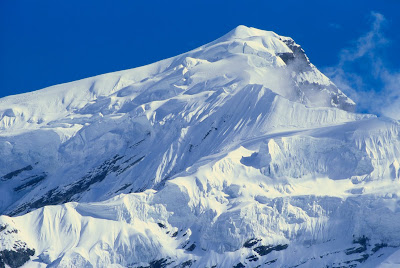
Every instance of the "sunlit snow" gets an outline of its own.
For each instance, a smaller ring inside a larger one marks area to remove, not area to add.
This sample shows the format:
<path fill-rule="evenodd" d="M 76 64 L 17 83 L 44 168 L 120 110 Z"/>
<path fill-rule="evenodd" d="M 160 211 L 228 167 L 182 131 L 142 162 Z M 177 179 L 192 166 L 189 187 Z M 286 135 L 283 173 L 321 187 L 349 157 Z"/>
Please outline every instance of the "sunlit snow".
<path fill-rule="evenodd" d="M 400 126 L 398 121 L 367 114 L 354 114 L 354 103 L 311 63 L 300 46 L 291 39 L 271 32 L 240 26 L 219 39 L 187 53 L 142 67 L 93 77 L 32 92 L 0 99 L 0 213 L 0 256 L 17 249 L 28 257 L 25 267 L 333 267 L 395 267 L 400 264 L 400 202 Z"/>

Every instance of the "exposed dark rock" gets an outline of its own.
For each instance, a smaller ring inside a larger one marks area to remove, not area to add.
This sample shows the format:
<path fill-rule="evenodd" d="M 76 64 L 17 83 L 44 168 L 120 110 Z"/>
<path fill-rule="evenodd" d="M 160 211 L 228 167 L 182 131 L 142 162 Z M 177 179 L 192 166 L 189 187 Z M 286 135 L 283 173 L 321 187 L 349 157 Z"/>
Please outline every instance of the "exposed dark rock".
<path fill-rule="evenodd" d="M 280 245 L 274 246 L 270 245 L 266 246 L 260 246 L 253 249 L 256 252 L 261 256 L 267 255 L 273 251 L 280 251 L 285 249 L 289 246 L 286 244 L 282 245 Z"/>
<path fill-rule="evenodd" d="M 193 251 L 196 247 L 197 246 L 193 243 L 190 247 L 185 250 L 189 251 Z"/>
<path fill-rule="evenodd" d="M 7 230 L 5 233 L 7 234 L 16 233 L 17 235 L 18 231 L 17 229 L 10 229 L 12 230 Z"/>
<path fill-rule="evenodd" d="M 279 55 L 278 55 L 285 63 L 286 64 L 288 65 L 290 62 L 294 61 L 294 57 L 295 58 L 293 53 L 287 52 L 283 53 L 279 53 Z"/>
<path fill-rule="evenodd" d="M 160 228 L 166 228 L 166 226 L 165 225 L 161 223 L 157 223 Z"/>
<path fill-rule="evenodd" d="M 177 237 L 178 233 L 179 232 L 174 232 L 172 235 L 172 237 Z"/>
<path fill-rule="evenodd" d="M 6 250 L 0 251 L 0 267 L 5 267 L 5 263 L 6 264 L 12 268 L 16 268 L 21 266 L 25 263 L 30 260 L 30 256 L 32 256 L 36 253 L 34 249 L 24 248 L 19 248 L 21 249 L 11 250 Z"/>
<path fill-rule="evenodd" d="M 304 51 L 301 47 L 301 46 L 297 44 L 292 40 L 281 40 L 294 52 L 292 53 L 282 53 L 278 54 L 285 63 L 286 64 L 292 66 L 294 70 L 298 72 L 302 72 L 311 70 L 311 67 L 310 62 Z"/>
<path fill-rule="evenodd" d="M 361 245 L 359 247 L 355 247 L 347 249 L 345 252 L 346 255 L 351 255 L 357 253 L 361 253 L 367 250 L 367 244 L 369 240 L 369 238 L 364 236 L 357 238 L 353 240 L 353 244 L 357 244 Z"/>
<path fill-rule="evenodd" d="M 205 135 L 202 139 L 202 141 L 206 139 L 213 130 L 217 130 L 217 128 L 216 127 L 212 127 Z"/>
<path fill-rule="evenodd" d="M 55 205 L 64 203 L 72 201 L 74 196 L 83 192 L 87 190 L 92 185 L 99 182 L 103 181 L 109 173 L 116 171 L 119 167 L 116 163 L 124 157 L 117 155 L 115 155 L 112 159 L 106 160 L 103 164 L 96 168 L 91 171 L 86 175 L 79 180 L 71 184 L 61 187 L 57 187 L 50 190 L 44 195 L 42 197 L 31 203 L 26 203 L 22 205 L 10 213 L 9 212 L 9 216 L 14 216 L 20 213 L 49 205 Z"/>
<path fill-rule="evenodd" d="M 187 151 L 192 152 L 193 148 L 198 146 L 194 146 L 193 144 L 190 144 L 189 149 L 189 150 Z"/>
<path fill-rule="evenodd" d="M 47 177 L 46 173 L 41 175 L 31 176 L 32 179 L 25 183 L 21 185 L 14 188 L 14 191 L 18 191 L 16 192 L 23 190 L 28 187 L 31 187 L 36 185 Z"/>
<path fill-rule="evenodd" d="M 11 179 L 13 177 L 18 175 L 24 171 L 28 171 L 33 169 L 34 168 L 30 165 L 29 165 L 25 167 L 11 172 L 3 176 L 2 179 L 3 181 Z"/>
<path fill-rule="evenodd" d="M 246 267 L 240 262 L 234 266 L 232 267 L 235 268 L 241 268 Z"/>
<path fill-rule="evenodd" d="M 296 265 L 288 267 L 290 268 L 294 268 L 298 267 L 303 266 L 303 264 L 307 263 L 310 259 L 305 259 L 307 260 L 302 261 Z M 344 266 L 343 268 L 345 268 Z"/>
<path fill-rule="evenodd" d="M 353 262 L 357 262 L 361 263 L 365 262 L 369 257 L 369 254 L 364 254 L 360 256 L 362 257 L 357 259 L 346 261 L 343 263 L 348 264 Z"/>
<path fill-rule="evenodd" d="M 336 264 L 332 265 L 332 268 L 353 268 L 357 267 L 357 264 L 345 265 L 340 265 L 342 264 L 338 265 L 334 265 Z"/>
<path fill-rule="evenodd" d="M 168 264 L 168 259 L 164 259 L 164 258 L 159 260 L 153 261 L 149 263 L 151 265 L 148 267 L 153 268 L 161 268 L 166 267 L 169 263 Z"/>
<path fill-rule="evenodd" d="M 304 98 L 302 97 L 308 98 L 316 94 L 313 93 L 319 91 L 319 92 L 328 90 L 336 94 L 331 94 L 331 102 L 340 108 L 347 111 L 354 112 L 355 110 L 355 105 L 347 101 L 349 99 L 344 94 L 340 94 L 338 89 L 334 84 L 328 85 L 322 85 L 315 83 L 311 83 L 307 81 L 296 83 L 293 85 L 298 88 L 299 97 Z M 306 72 L 313 70 L 312 65 L 309 60 L 301 46 L 297 44 L 291 39 L 281 39 L 288 47 L 293 52 L 278 53 L 277 55 L 283 60 L 290 70 L 298 74 Z"/>
<path fill-rule="evenodd" d="M 174 266 L 174 268 L 178 268 L 191 267 L 195 261 L 189 260 L 187 261 L 186 261 L 178 265 Z"/>
<path fill-rule="evenodd" d="M 249 248 L 253 247 L 256 244 L 263 239 L 255 238 L 251 238 L 253 239 L 250 239 L 243 244 L 244 247 Z"/>
<path fill-rule="evenodd" d="M 145 156 L 143 156 L 139 158 L 133 162 L 122 168 L 120 168 L 116 170 L 118 175 L 122 174 L 124 172 L 128 169 L 135 165 L 144 159 Z"/>
<path fill-rule="evenodd" d="M 365 251 L 366 249 L 367 248 L 360 246 L 362 247 L 356 247 L 350 248 L 345 251 L 346 255 L 351 255 L 357 253 L 361 253 Z"/>
<path fill-rule="evenodd" d="M 380 244 L 375 244 L 374 248 L 372 250 L 373 253 L 375 253 L 380 249 L 386 247 L 387 247 L 389 246 L 385 243 L 378 243 Z"/>
<path fill-rule="evenodd" d="M 181 244 L 182 248 L 185 248 L 190 242 L 191 241 L 186 241 Z"/>
<path fill-rule="evenodd" d="M 276 259 L 269 261 L 264 264 L 269 265 L 274 263 L 278 260 Z"/>
<path fill-rule="evenodd" d="M 364 235 L 361 237 L 357 238 L 353 240 L 353 244 L 356 244 L 357 243 L 361 245 L 366 248 L 367 246 L 367 244 L 369 240 L 369 238 L 364 236 Z"/>
<path fill-rule="evenodd" d="M 132 184 L 126 184 L 124 185 L 119 189 L 114 193 L 117 193 L 124 190 L 130 186 Z"/>
<path fill-rule="evenodd" d="M 145 138 L 141 140 L 130 146 L 128 147 L 130 148 L 138 146 L 140 144 L 146 140 Z"/>
<path fill-rule="evenodd" d="M 137 268 L 164 268 L 174 262 L 172 261 L 169 262 L 169 259 L 165 258 L 162 258 L 162 259 L 151 261 L 149 264 L 149 266 L 141 266 Z"/>
<path fill-rule="evenodd" d="M 260 258 L 257 257 L 257 255 L 252 255 L 246 258 L 246 259 L 250 261 L 250 262 L 255 261 L 256 261 Z"/>
<path fill-rule="evenodd" d="M 366 261 L 369 257 L 369 254 L 364 254 L 363 253 L 362 258 L 357 259 L 354 261 L 357 261 L 361 263 Z"/>

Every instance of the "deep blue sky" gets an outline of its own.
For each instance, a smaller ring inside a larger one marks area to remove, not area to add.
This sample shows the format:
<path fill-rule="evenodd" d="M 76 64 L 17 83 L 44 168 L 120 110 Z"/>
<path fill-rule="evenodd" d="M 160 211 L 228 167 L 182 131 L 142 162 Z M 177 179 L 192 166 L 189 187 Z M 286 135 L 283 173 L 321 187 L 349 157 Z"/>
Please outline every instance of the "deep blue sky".
<path fill-rule="evenodd" d="M 389 68 L 397 68 L 400 61 L 400 0 L 346 1 L 337 0 L 333 1 L 257 1 L 253 0 L 229 1 L 141 1 L 127 0 L 103 1 L 75 0 L 65 1 L 43 0 L 0 0 L 0 97 L 39 89 L 49 86 L 100 74 L 140 66 L 182 53 L 214 40 L 240 24 L 273 31 L 281 35 L 290 36 L 304 48 L 310 59 L 317 67 L 323 69 L 337 64 L 340 51 L 344 48 L 350 46 L 371 27 L 371 10 L 384 15 L 387 21 L 384 30 L 390 42 L 382 53 L 382 57 Z"/>

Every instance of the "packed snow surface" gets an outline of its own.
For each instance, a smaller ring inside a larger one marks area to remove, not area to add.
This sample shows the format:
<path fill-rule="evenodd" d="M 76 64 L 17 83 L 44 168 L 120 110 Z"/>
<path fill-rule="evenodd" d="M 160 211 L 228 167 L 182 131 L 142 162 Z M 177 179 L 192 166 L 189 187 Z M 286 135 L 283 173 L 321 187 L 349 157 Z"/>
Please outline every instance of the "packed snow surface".
<path fill-rule="evenodd" d="M 187 53 L 142 67 L 98 76 L 23 94 L 0 99 L 0 214 L 0 261 L 0 265 L 35 267 L 354 267 L 398 267 L 400 263 L 400 125 L 398 121 L 354 112 L 355 103 L 343 93 L 311 63 L 301 47 L 290 38 L 257 29 L 240 26 L 219 39 Z"/>

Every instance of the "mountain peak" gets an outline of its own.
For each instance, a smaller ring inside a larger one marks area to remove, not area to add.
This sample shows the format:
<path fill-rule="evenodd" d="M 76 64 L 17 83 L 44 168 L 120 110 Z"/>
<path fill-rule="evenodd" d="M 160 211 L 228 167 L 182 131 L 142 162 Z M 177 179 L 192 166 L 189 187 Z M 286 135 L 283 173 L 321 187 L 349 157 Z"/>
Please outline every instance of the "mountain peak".
<path fill-rule="evenodd" d="M 26 266 L 55 267 L 250 267 L 270 265 L 280 267 L 310 267 L 355 266 L 362 262 L 367 267 L 373 267 L 395 251 L 400 244 L 399 213 L 396 207 L 400 200 L 400 124 L 349 111 L 353 104 L 340 90 L 309 61 L 303 49 L 291 39 L 270 32 L 239 26 L 219 40 L 178 56 L 135 69 L 102 75 L 25 94 L 0 99 L 0 213 L 18 217 L 0 216 L 0 267 L 15 266 L 16 259 Z"/>
<path fill-rule="evenodd" d="M 200 53 L 197 53 L 193 56 L 213 62 L 225 59 L 229 60 L 230 62 L 225 70 L 231 69 L 233 58 L 243 58 L 241 72 L 247 71 L 248 76 L 242 78 L 248 83 L 261 84 L 279 94 L 292 101 L 300 102 L 306 105 L 314 107 L 337 107 L 344 110 L 351 111 L 355 111 L 355 103 L 342 92 L 323 74 L 312 64 L 302 48 L 292 38 L 279 35 L 271 31 L 267 31 L 240 25 L 213 42 L 202 47 Z M 280 81 L 292 81 L 289 83 L 279 83 L 275 80 L 269 77 L 271 69 L 275 69 L 273 77 L 281 77 Z"/>
<path fill-rule="evenodd" d="M 51 87 L 34 92 L 0 99 L 0 130 L 7 130 L 3 135 L 25 132 L 29 129 L 39 129 L 61 120 L 66 121 L 65 117 L 71 117 L 126 113 L 131 111 L 141 105 L 148 105 L 156 101 L 163 101 L 183 95 L 195 95 L 207 92 L 217 92 L 226 91 L 234 94 L 249 85 L 255 85 L 269 90 L 288 100 L 312 107 L 333 107 L 353 112 L 355 104 L 309 61 L 303 49 L 290 38 L 277 35 L 276 33 L 240 25 L 224 36 L 199 48 L 172 58 L 134 69 L 111 73 Z M 68 139 L 74 132 L 66 134 L 62 127 L 63 139 Z"/>
<path fill-rule="evenodd" d="M 229 42 L 242 40 L 243 41 L 252 41 L 266 44 L 272 42 L 276 40 L 287 39 L 287 37 L 283 37 L 279 35 L 272 31 L 261 30 L 253 27 L 248 27 L 243 25 L 239 25 L 224 35 L 211 43 Z M 276 49 L 283 49 L 279 45 L 273 48 Z"/>
<path fill-rule="evenodd" d="M 244 25 L 239 25 L 226 34 L 225 37 L 228 37 L 234 39 L 243 39 L 251 37 L 262 36 L 271 37 L 275 37 L 279 36 L 275 33 L 271 31 L 266 31 L 251 27 L 248 27 Z"/>

